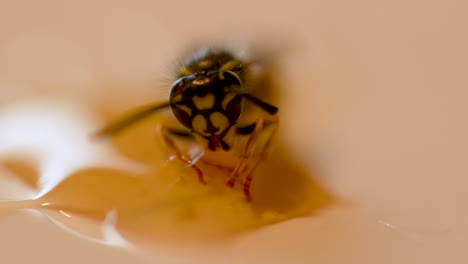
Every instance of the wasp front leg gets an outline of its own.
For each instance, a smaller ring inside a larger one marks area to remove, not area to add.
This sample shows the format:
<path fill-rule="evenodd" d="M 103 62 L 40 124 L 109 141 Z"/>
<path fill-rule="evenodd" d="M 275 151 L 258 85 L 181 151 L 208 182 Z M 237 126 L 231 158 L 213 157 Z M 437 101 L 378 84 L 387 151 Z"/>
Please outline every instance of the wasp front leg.
<path fill-rule="evenodd" d="M 253 173 L 257 166 L 265 159 L 266 153 L 271 143 L 271 141 L 278 127 L 278 119 L 266 120 L 263 118 L 259 118 L 251 125 L 244 127 L 237 128 L 237 134 L 240 136 L 249 136 L 246 144 L 239 161 L 233 171 L 227 183 L 227 186 L 234 187 L 236 181 L 242 173 L 245 177 L 243 187 L 244 194 L 249 201 L 251 200 L 250 187 L 253 177 Z"/>
<path fill-rule="evenodd" d="M 194 169 L 198 177 L 198 179 L 202 184 L 206 184 L 202 170 L 195 164 L 198 160 L 203 154 L 203 151 L 200 151 L 195 157 L 191 157 L 188 160 L 180 149 L 175 140 L 175 138 L 181 138 L 191 140 L 195 140 L 190 132 L 190 131 L 178 129 L 171 128 L 164 126 L 160 126 L 160 135 L 164 143 L 173 151 L 175 155 L 175 159 L 176 159 L 184 163 L 188 166 Z"/>

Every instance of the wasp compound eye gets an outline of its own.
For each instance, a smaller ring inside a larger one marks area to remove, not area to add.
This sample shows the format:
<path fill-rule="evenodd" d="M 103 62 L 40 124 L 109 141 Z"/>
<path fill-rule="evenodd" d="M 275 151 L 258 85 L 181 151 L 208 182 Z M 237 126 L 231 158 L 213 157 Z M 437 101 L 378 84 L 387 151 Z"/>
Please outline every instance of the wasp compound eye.
<path fill-rule="evenodd" d="M 170 97 L 170 102 L 174 115 L 181 124 L 188 128 L 205 135 L 220 134 L 235 123 L 240 115 L 242 107 L 242 97 L 240 93 L 242 85 L 240 80 L 235 73 L 228 71 L 213 71 L 209 72 L 201 72 L 179 78 L 172 87 Z"/>

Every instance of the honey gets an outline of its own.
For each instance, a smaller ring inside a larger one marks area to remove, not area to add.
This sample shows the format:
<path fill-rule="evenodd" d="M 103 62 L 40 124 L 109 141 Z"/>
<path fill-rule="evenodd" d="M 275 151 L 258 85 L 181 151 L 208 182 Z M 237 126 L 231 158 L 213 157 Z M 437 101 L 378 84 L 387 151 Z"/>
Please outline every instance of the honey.
<path fill-rule="evenodd" d="M 170 151 L 157 140 L 153 132 L 155 124 L 167 121 L 162 118 L 147 122 L 131 132 L 116 138 L 111 144 L 100 144 L 99 148 L 108 148 L 103 153 L 112 153 L 112 147 L 121 155 L 121 159 L 111 159 L 105 156 L 104 160 L 114 160 L 115 164 L 111 166 L 96 166 L 99 162 L 80 168 L 65 176 L 46 192 L 43 188 L 53 186 L 46 183 L 55 179 L 43 178 L 41 166 L 19 158 L 16 154 L 13 158 L 3 154 L 1 166 L 36 192 L 36 197 L 19 201 L 5 201 L 0 204 L 1 211 L 29 208 L 37 210 L 52 217 L 55 221 L 65 223 L 76 232 L 80 233 L 80 224 L 70 224 L 73 219 L 92 219 L 95 224 L 104 227 L 95 233 L 86 235 L 110 244 L 123 244 L 141 246 L 152 244 L 162 244 L 169 245 L 211 243 L 221 240 L 225 240 L 266 225 L 297 217 L 309 215 L 315 210 L 327 204 L 330 200 L 309 175 L 290 159 L 285 148 L 279 145 L 274 145 L 266 161 L 258 167 L 252 186 L 252 202 L 247 202 L 240 188 L 229 188 L 225 183 L 229 176 L 229 170 L 208 164 L 199 163 L 205 177 L 207 184 L 200 184 L 192 168 L 171 158 Z M 72 153 L 83 146 L 73 146 L 73 135 L 67 135 L 60 140 L 71 143 L 62 147 L 57 153 Z M 63 120 L 49 123 L 50 127 L 46 129 L 54 130 L 53 124 L 80 126 L 79 119 L 68 116 Z M 83 128 L 74 133 L 87 136 L 89 125 L 81 124 Z M 35 111 L 38 115 L 48 114 L 40 108 Z M 76 159 L 88 159 L 76 155 Z M 97 142 L 88 141 L 90 146 Z"/>

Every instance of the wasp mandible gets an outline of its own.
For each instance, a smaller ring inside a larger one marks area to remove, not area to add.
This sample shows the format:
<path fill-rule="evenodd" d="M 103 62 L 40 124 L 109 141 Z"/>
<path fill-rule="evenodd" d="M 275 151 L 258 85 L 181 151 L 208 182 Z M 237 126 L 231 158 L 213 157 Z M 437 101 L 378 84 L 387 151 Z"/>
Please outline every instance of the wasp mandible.
<path fill-rule="evenodd" d="M 202 49 L 189 56 L 181 66 L 177 78 L 171 87 L 168 101 L 149 104 L 141 107 L 102 128 L 97 133 L 98 137 L 112 136 L 137 122 L 162 110 L 170 108 L 174 116 L 185 128 L 184 130 L 161 126 L 161 134 L 164 142 L 174 150 L 177 159 L 194 168 L 199 178 L 200 182 L 205 183 L 203 173 L 193 160 L 186 159 L 173 139 L 175 137 L 182 137 L 194 139 L 203 148 L 204 152 L 200 160 L 216 165 L 210 157 L 221 155 L 228 152 L 233 152 L 237 153 L 236 165 L 231 168 L 230 176 L 226 183 L 229 187 L 233 187 L 240 176 L 244 179 L 243 190 L 247 199 L 251 201 L 250 187 L 254 170 L 264 157 L 278 123 L 277 108 L 248 92 L 265 87 L 258 87 L 260 82 L 255 81 L 256 76 L 252 72 L 253 62 L 248 62 L 237 57 L 231 52 L 221 49 Z M 261 109 L 264 114 L 259 115 L 257 111 L 251 111 L 253 107 Z M 266 128 L 274 128 L 268 130 L 274 132 L 266 132 Z M 250 103 L 250 108 L 244 105 Z"/>

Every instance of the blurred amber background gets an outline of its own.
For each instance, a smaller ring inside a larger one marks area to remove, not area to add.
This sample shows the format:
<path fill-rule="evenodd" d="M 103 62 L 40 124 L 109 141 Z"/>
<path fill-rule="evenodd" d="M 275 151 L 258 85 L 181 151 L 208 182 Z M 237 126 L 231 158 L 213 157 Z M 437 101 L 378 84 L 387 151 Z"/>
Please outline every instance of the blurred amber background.
<path fill-rule="evenodd" d="M 292 220 L 261 229 L 217 250 L 187 257 L 162 251 L 141 255 L 94 243 L 65 232 L 47 220 L 24 212 L 13 213 L 0 218 L 0 262 L 5 263 L 82 263 L 87 262 L 130 263 L 302 263 L 465 263 L 468 259 L 465 248 L 468 241 L 467 179 L 468 85 L 468 19 L 466 15 L 468 4 L 464 1 L 261 1 L 86 1 L 2 1 L 0 7 L 0 108 L 39 98 L 71 99 L 91 107 L 98 105 L 113 115 L 125 109 L 166 95 L 173 61 L 179 53 L 194 42 L 234 38 L 258 39 L 266 49 L 278 50 L 281 66 L 279 102 L 282 121 L 280 138 L 296 160 L 308 170 L 314 171 L 319 182 L 344 203 L 309 217 Z"/>

